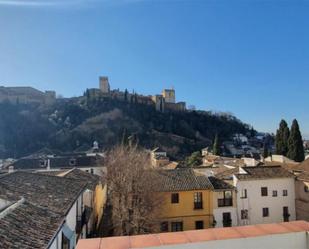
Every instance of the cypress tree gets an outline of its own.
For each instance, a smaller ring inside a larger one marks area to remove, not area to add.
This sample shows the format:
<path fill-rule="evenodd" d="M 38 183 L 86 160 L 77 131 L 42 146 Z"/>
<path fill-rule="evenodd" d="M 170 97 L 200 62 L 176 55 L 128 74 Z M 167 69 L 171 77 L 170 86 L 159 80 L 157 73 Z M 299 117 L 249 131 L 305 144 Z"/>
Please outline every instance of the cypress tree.
<path fill-rule="evenodd" d="M 294 119 L 291 127 L 291 131 L 290 136 L 288 142 L 288 150 L 289 148 L 288 154 L 287 156 L 291 159 L 297 162 L 301 162 L 305 159 L 304 152 L 303 142 L 301 133 L 299 128 L 298 121 L 295 119 Z"/>
<path fill-rule="evenodd" d="M 128 91 L 129 90 L 125 89 L 124 96 L 124 101 L 127 102 L 128 100 Z"/>
<path fill-rule="evenodd" d="M 281 120 L 279 128 L 277 131 L 276 136 L 276 154 L 286 156 L 288 152 L 288 140 L 290 135 L 290 131 L 287 123 L 285 120 Z"/>
<path fill-rule="evenodd" d="M 220 155 L 221 151 L 220 150 L 220 144 L 218 134 L 216 134 L 213 146 L 213 154 L 216 155 Z"/>
<path fill-rule="evenodd" d="M 266 143 L 264 143 L 263 150 L 263 157 L 266 158 L 269 156 L 269 152 L 268 147 Z"/>

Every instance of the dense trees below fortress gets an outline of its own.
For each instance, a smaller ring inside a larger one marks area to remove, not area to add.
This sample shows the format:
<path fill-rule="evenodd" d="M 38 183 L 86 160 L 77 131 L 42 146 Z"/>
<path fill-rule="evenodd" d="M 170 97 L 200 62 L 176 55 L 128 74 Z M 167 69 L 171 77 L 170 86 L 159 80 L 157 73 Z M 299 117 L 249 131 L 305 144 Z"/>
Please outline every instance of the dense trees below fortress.
<path fill-rule="evenodd" d="M 217 133 L 220 137 L 220 140 L 229 139 L 233 133 L 250 133 L 250 127 L 231 115 L 227 114 L 215 114 L 203 111 L 193 111 L 161 113 L 150 106 L 138 104 L 129 101 L 125 102 L 107 98 L 94 98 L 78 97 L 80 98 L 60 99 L 52 106 L 38 105 L 29 105 L 4 103 L 0 104 L 0 157 L 21 157 L 35 152 L 43 148 L 66 151 L 84 150 L 92 146 L 93 141 L 97 140 L 103 149 L 121 142 L 124 136 L 135 135 L 141 145 L 150 149 L 158 145 L 167 150 L 172 157 L 181 158 L 212 143 Z"/>

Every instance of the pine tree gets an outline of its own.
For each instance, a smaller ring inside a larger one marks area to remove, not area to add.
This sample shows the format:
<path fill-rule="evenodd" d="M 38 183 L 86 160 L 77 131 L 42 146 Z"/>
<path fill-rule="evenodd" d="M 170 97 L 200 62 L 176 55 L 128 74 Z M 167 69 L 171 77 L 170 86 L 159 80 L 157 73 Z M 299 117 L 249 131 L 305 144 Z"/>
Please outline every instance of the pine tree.
<path fill-rule="evenodd" d="M 290 135 L 290 131 L 287 123 L 285 120 L 281 120 L 279 128 L 277 131 L 276 138 L 276 154 L 286 156 L 288 152 L 288 140 Z"/>
<path fill-rule="evenodd" d="M 299 122 L 295 119 L 294 119 L 291 127 L 291 131 L 290 136 L 288 142 L 288 152 L 287 156 L 291 159 L 297 162 L 301 162 L 305 159 L 304 152 L 303 142 L 301 134 L 298 123 Z"/>
<path fill-rule="evenodd" d="M 219 139 L 218 134 L 216 134 L 213 146 L 213 154 L 216 155 L 220 155 L 221 151 Z"/>

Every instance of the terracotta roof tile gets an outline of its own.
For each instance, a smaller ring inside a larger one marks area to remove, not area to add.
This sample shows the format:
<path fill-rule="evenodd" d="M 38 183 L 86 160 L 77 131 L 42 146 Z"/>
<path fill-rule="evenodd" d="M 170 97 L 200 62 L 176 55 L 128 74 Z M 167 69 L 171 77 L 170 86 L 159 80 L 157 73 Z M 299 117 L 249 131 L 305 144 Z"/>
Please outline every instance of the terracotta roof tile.
<path fill-rule="evenodd" d="M 148 247 L 155 246 L 160 246 L 161 244 L 160 240 L 158 235 L 154 234 L 150 234 L 152 235 L 145 235 L 131 236 L 130 239 L 130 244 L 132 248 Z"/>
<path fill-rule="evenodd" d="M 184 232 L 187 236 L 189 238 L 190 242 L 198 242 L 207 241 L 216 240 L 217 238 L 211 228 L 206 230 L 198 230 L 186 231 Z"/>
<path fill-rule="evenodd" d="M 189 243 L 190 241 L 189 239 L 184 232 L 174 232 L 172 237 L 171 234 L 172 233 L 163 233 L 159 234 L 159 236 L 160 240 L 163 245 L 180 244 Z"/>
<path fill-rule="evenodd" d="M 132 248 L 130 244 L 130 237 L 128 236 L 123 236 L 121 237 L 115 237 L 105 238 L 101 240 L 101 242 L 100 249 L 127 249 Z M 87 247 L 84 249 L 88 249 Z"/>
<path fill-rule="evenodd" d="M 196 175 L 193 169 L 187 168 L 183 168 L 185 169 L 164 170 L 160 170 L 159 172 L 161 184 L 162 185 L 158 186 L 158 191 L 167 191 L 165 192 L 174 191 L 181 191 L 198 190 L 211 189 L 213 188 L 207 176 L 196 176 Z"/>
<path fill-rule="evenodd" d="M 292 178 L 295 176 L 287 170 L 280 166 L 258 166 L 256 167 L 242 167 L 243 170 L 247 172 L 247 174 L 235 174 L 236 177 L 240 180 L 249 180 L 262 179 L 281 178 Z"/>
<path fill-rule="evenodd" d="M 99 238 L 100 239 L 95 238 L 97 239 L 90 239 L 84 240 L 80 240 L 78 244 L 80 248 L 93 249 L 100 249 L 101 239 Z"/>
<path fill-rule="evenodd" d="M 220 240 L 231 239 L 243 237 L 241 233 L 240 233 L 236 230 L 233 228 L 230 227 L 226 228 L 217 228 L 215 231 L 215 235 L 217 240 Z"/>
<path fill-rule="evenodd" d="M 167 233 L 144 235 L 128 237 L 114 237 L 97 239 L 101 244 L 100 249 L 129 249 L 153 247 L 162 245 L 163 246 L 169 245 L 184 244 L 216 240 L 223 240 L 239 238 L 245 238 L 278 234 L 296 232 L 309 231 L 309 223 L 305 221 L 292 221 L 294 222 L 271 224 L 265 224 L 248 226 L 224 228 L 218 228 L 171 233 Z M 80 240 L 77 246 L 77 249 L 93 249 L 84 242 L 89 240 Z"/>

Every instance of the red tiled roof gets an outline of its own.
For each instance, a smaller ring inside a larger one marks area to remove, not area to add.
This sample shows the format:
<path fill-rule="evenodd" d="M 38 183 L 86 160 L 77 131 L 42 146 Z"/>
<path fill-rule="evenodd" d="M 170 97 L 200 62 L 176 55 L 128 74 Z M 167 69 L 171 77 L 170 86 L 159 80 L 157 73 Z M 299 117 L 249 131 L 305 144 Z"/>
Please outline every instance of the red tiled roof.
<path fill-rule="evenodd" d="M 294 221 L 285 223 L 265 224 L 238 227 L 220 228 L 216 228 L 201 230 L 187 231 L 183 232 L 165 233 L 144 235 L 130 236 L 89 239 L 79 240 L 78 244 L 76 249 L 127 249 L 142 248 L 191 243 L 211 241 L 212 240 L 219 240 L 236 239 L 261 236 L 289 233 L 309 231 L 309 222 L 303 221 Z"/>

